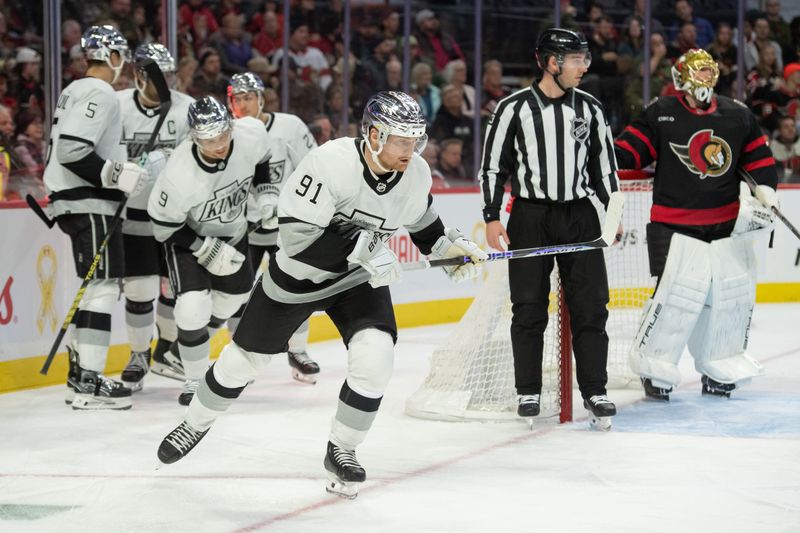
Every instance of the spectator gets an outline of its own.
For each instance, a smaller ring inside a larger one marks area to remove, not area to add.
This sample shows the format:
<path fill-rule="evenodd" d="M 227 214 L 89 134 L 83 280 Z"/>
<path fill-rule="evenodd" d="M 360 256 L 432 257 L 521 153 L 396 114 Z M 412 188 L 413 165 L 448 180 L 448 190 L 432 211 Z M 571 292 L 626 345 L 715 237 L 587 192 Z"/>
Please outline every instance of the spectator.
<path fill-rule="evenodd" d="M 672 62 L 668 57 L 664 35 L 654 32 L 651 36 L 651 57 L 648 63 L 651 75 L 650 84 L 650 98 L 662 95 L 667 88 L 671 86 L 672 81 L 671 72 Z M 643 95 L 643 58 L 640 57 L 634 65 L 632 73 L 627 80 L 625 90 L 625 110 L 629 118 L 637 118 L 644 108 Z"/>
<path fill-rule="evenodd" d="M 265 111 L 272 113 L 280 112 L 280 100 L 279 96 L 277 92 L 274 88 L 270 87 L 266 87 L 264 91 L 265 102 L 264 107 Z"/>
<path fill-rule="evenodd" d="M 797 123 L 794 117 L 783 115 L 778 122 L 778 127 L 770 147 L 779 168 L 779 175 L 781 182 L 796 182 L 800 181 L 800 138 L 798 138 Z"/>
<path fill-rule="evenodd" d="M 394 39 L 398 47 L 400 44 L 400 16 L 398 12 L 391 10 L 384 13 L 380 20 L 381 28 L 382 37 Z"/>
<path fill-rule="evenodd" d="M 586 87 L 587 92 L 593 92 L 593 96 L 599 99 L 605 106 L 608 119 L 614 132 L 616 132 L 618 126 L 622 121 L 622 112 L 624 88 L 624 77 L 620 75 L 618 62 L 617 45 L 611 19 L 604 15 L 597 25 L 597 30 L 588 41 L 589 49 L 592 59 L 587 73 L 598 76 L 596 87 Z"/>
<path fill-rule="evenodd" d="M 744 49 L 744 54 L 745 66 L 747 71 L 754 69 L 759 60 L 759 54 L 761 49 L 765 47 L 771 47 L 775 49 L 778 67 L 781 71 L 783 67 L 782 51 L 780 46 L 777 42 L 770 39 L 770 30 L 769 23 L 765 15 L 759 13 L 752 22 L 753 30 L 753 39 L 745 44 Z"/>
<path fill-rule="evenodd" d="M 471 175 L 466 172 L 463 163 L 462 151 L 465 143 L 460 139 L 452 138 L 441 141 L 438 159 L 437 169 L 441 174 L 447 183 L 449 187 L 467 187 L 474 186 L 475 182 Z"/>
<path fill-rule="evenodd" d="M 246 72 L 248 62 L 253 56 L 253 52 L 250 35 L 244 32 L 244 22 L 241 16 L 230 11 L 221 19 L 222 23 L 221 31 L 210 39 L 210 43 L 217 51 L 220 58 L 222 71 L 226 76 Z"/>
<path fill-rule="evenodd" d="M 715 39 L 708 48 L 708 51 L 717 62 L 720 72 L 719 78 L 715 90 L 718 94 L 731 96 L 733 83 L 736 77 L 737 65 L 737 48 L 733 42 L 733 28 L 726 22 L 719 22 Z"/>
<path fill-rule="evenodd" d="M 402 64 L 398 59 L 394 57 L 388 61 L 387 61 L 385 69 L 386 79 L 386 89 L 392 91 L 402 91 Z"/>
<path fill-rule="evenodd" d="M 6 106 L 7 108 L 11 110 L 12 116 L 18 106 L 17 101 L 13 96 L 9 94 L 9 83 L 7 74 L 0 69 L 0 105 Z M 12 134 L 13 132 L 13 126 L 12 128 Z"/>
<path fill-rule="evenodd" d="M 681 24 L 680 29 L 671 47 L 673 49 L 668 51 L 671 58 L 676 59 L 690 50 L 700 48 L 700 46 L 697 41 L 697 34 L 695 24 L 690 22 L 685 22 Z"/>
<path fill-rule="evenodd" d="M 247 31 L 255 35 L 261 31 L 266 22 L 265 18 L 269 15 L 275 18 L 278 29 L 281 31 L 283 24 L 283 16 L 277 12 L 277 3 L 274 1 L 265 1 L 262 6 L 262 10 L 251 17 L 249 22 L 246 27 Z"/>
<path fill-rule="evenodd" d="M 215 33 L 219 30 L 219 25 L 212 11 L 205 5 L 204 0 L 188 0 L 188 2 L 181 4 L 179 11 L 179 18 L 181 26 L 190 30 L 195 50 L 199 50 L 207 45 L 207 42 L 211 35 Z"/>
<path fill-rule="evenodd" d="M 467 83 L 467 68 L 466 63 L 462 60 L 458 59 L 450 62 L 446 65 L 443 74 L 445 82 L 448 84 L 461 89 L 463 94 L 462 112 L 465 117 L 473 117 L 475 113 L 475 88 Z"/>
<path fill-rule="evenodd" d="M 10 144 L 14 130 L 14 126 L 11 111 L 7 106 L 0 104 L 0 201 L 17 198 L 10 196 L 9 185 L 12 168 L 11 164 L 10 149 Z"/>
<path fill-rule="evenodd" d="M 247 71 L 251 72 L 259 76 L 266 86 L 269 85 L 272 76 L 275 72 L 275 70 L 266 58 L 259 56 L 255 56 L 247 63 Z"/>
<path fill-rule="evenodd" d="M 640 60 L 643 53 L 644 36 L 642 19 L 635 17 L 630 17 L 624 29 L 622 38 L 617 47 L 619 74 L 628 74 L 632 68 L 635 61 Z"/>
<path fill-rule="evenodd" d="M 386 71 L 387 62 L 394 57 L 396 42 L 393 38 L 383 37 L 379 37 L 373 44 L 373 49 L 371 55 L 363 59 L 356 68 L 356 72 L 354 78 L 354 87 L 356 94 L 357 101 L 366 103 L 370 96 L 377 92 L 387 90 L 388 86 Z M 357 112 L 361 109 L 361 105 L 356 106 Z"/>
<path fill-rule="evenodd" d="M 296 69 L 295 74 L 299 83 L 314 83 L 324 91 L 330 84 L 332 80 L 329 63 L 321 51 L 317 48 L 308 45 L 309 37 L 309 25 L 301 21 L 292 29 L 289 40 L 289 54 L 292 59 Z M 278 66 L 283 54 L 283 49 L 279 48 L 273 55 L 272 62 L 274 66 Z"/>
<path fill-rule="evenodd" d="M 450 187 L 448 183 L 445 181 L 444 177 L 438 169 L 438 165 L 439 145 L 435 139 L 429 138 L 423 151 L 420 155 L 428 164 L 431 171 L 432 181 L 432 190 L 442 189 L 446 189 Z"/>
<path fill-rule="evenodd" d="M 430 136 L 441 142 L 445 139 L 455 138 L 462 141 L 462 147 L 461 151 L 466 172 L 471 175 L 473 164 L 472 158 L 473 134 L 473 121 L 465 116 L 462 111 L 463 97 L 463 92 L 461 88 L 449 84 L 441 90 L 442 105 L 437 114 L 430 131 Z M 441 150 L 444 151 L 444 145 Z"/>
<path fill-rule="evenodd" d="M 80 24 L 75 19 L 67 19 L 62 24 L 62 48 L 61 46 L 62 60 L 66 63 L 69 59 L 69 55 L 73 47 L 80 44 L 82 33 Z"/>
<path fill-rule="evenodd" d="M 359 25 L 355 28 L 355 35 L 351 43 L 351 52 L 360 60 L 365 58 L 372 54 L 374 45 L 377 40 L 381 38 L 381 29 L 380 22 L 375 18 L 370 16 L 363 19 Z"/>
<path fill-rule="evenodd" d="M 152 22 L 147 20 L 145 6 L 138 2 L 133 4 L 132 11 L 132 19 L 134 24 L 136 35 L 135 41 L 139 44 L 148 44 L 154 42 L 155 40 L 151 31 Z"/>
<path fill-rule="evenodd" d="M 86 59 L 80 44 L 75 44 L 70 50 L 62 80 L 62 87 L 65 87 L 73 81 L 84 77 L 88 66 Z"/>
<path fill-rule="evenodd" d="M 797 50 L 792 50 L 792 41 L 789 23 L 784 20 L 781 15 L 781 0 L 766 0 L 764 5 L 765 7 L 765 14 L 769 24 L 770 30 L 770 35 L 780 46 L 784 54 L 782 58 L 785 64 L 797 60 L 792 54 Z"/>
<path fill-rule="evenodd" d="M 624 27 L 628 27 L 630 19 L 635 17 L 642 21 L 645 19 L 645 0 L 635 0 L 633 14 L 626 19 L 624 23 Z M 657 33 L 664 35 L 666 34 L 663 24 L 657 19 L 651 16 L 650 23 L 650 27 L 651 35 Z"/>
<path fill-rule="evenodd" d="M 131 0 L 109 0 L 109 4 L 100 17 L 113 23 L 112 25 L 119 29 L 119 30 L 128 41 L 129 46 L 134 50 L 140 43 L 137 28 L 132 16 L 132 7 Z"/>
<path fill-rule="evenodd" d="M 441 96 L 440 89 L 434 85 L 432 85 L 433 71 L 430 65 L 424 62 L 420 62 L 411 68 L 411 93 L 420 105 L 429 125 L 432 124 L 441 105 Z"/>
<path fill-rule="evenodd" d="M 22 111 L 17 117 L 17 123 L 15 133 L 16 138 L 13 150 L 15 164 L 21 167 L 13 172 L 9 188 L 16 191 L 21 198 L 30 193 L 37 198 L 43 198 L 46 194 L 42 178 L 45 161 L 46 149 L 42 119 L 40 115 L 27 111 Z"/>
<path fill-rule="evenodd" d="M 239 4 L 241 0 L 219 0 L 216 11 L 216 17 L 218 21 L 223 22 L 224 17 L 230 13 L 238 16 L 240 15 L 243 17 L 241 9 Z"/>
<path fill-rule="evenodd" d="M 314 137 L 318 146 L 320 146 L 333 138 L 333 130 L 331 121 L 328 115 L 320 114 L 315 116 L 311 123 L 309 125 L 309 129 Z"/>
<path fill-rule="evenodd" d="M 178 62 L 176 74 L 175 90 L 188 94 L 190 92 L 193 80 L 198 67 L 198 61 L 193 57 L 188 55 L 181 58 Z"/>
<path fill-rule="evenodd" d="M 763 99 L 763 104 L 764 108 L 770 108 L 762 110 L 762 126 L 770 131 L 777 129 L 778 125 L 778 120 L 781 115 L 788 115 L 793 117 L 797 120 L 800 116 L 797 109 L 800 108 L 800 63 L 791 63 L 784 68 L 783 75 L 784 79 L 783 83 L 777 85 L 777 89 L 770 91 Z"/>
<path fill-rule="evenodd" d="M 44 94 L 41 83 L 41 56 L 33 49 L 26 47 L 21 47 L 17 49 L 15 70 L 17 77 L 15 81 L 15 85 L 14 96 L 18 104 L 20 110 L 32 110 L 42 112 L 44 104 Z"/>
<path fill-rule="evenodd" d="M 222 74 L 220 57 L 217 51 L 211 48 L 207 48 L 202 53 L 199 60 L 198 69 L 193 79 L 189 94 L 197 99 L 207 95 L 212 95 L 221 102 L 225 102 L 227 97 L 227 87 L 229 83 L 229 79 Z"/>
<path fill-rule="evenodd" d="M 688 23 L 694 24 L 696 31 L 696 39 L 698 47 L 704 48 L 710 44 L 714 38 L 714 32 L 713 27 L 709 21 L 703 18 L 693 16 L 693 8 L 689 0 L 676 0 L 675 5 L 675 13 L 678 20 L 674 23 L 670 29 L 669 36 L 672 41 L 676 41 L 679 32 L 683 24 Z"/>
<path fill-rule="evenodd" d="M 434 65 L 438 72 L 443 69 L 450 60 L 466 58 L 454 38 L 449 34 L 442 32 L 440 28 L 440 22 L 434 12 L 429 9 L 424 9 L 418 12 L 415 19 L 418 27 L 416 35 L 421 49 L 422 57 Z"/>
<path fill-rule="evenodd" d="M 329 118 L 331 122 L 333 130 L 333 137 L 337 138 L 345 135 L 346 126 L 342 127 L 342 116 L 344 104 L 343 89 L 340 84 L 331 84 L 325 94 L 324 112 Z M 350 114 L 348 109 L 348 116 Z"/>
<path fill-rule="evenodd" d="M 278 17 L 273 11 L 269 11 L 263 14 L 263 22 L 260 26 L 259 30 L 254 36 L 252 43 L 254 48 L 261 54 L 265 56 L 270 56 L 276 50 L 282 46 L 283 40 L 282 28 L 279 25 Z"/>
<path fill-rule="evenodd" d="M 497 60 L 489 60 L 484 63 L 483 67 L 481 109 L 481 117 L 489 117 L 493 112 L 498 102 L 503 98 L 511 94 L 511 89 L 502 83 L 503 73 L 503 66 L 501 62 Z"/>

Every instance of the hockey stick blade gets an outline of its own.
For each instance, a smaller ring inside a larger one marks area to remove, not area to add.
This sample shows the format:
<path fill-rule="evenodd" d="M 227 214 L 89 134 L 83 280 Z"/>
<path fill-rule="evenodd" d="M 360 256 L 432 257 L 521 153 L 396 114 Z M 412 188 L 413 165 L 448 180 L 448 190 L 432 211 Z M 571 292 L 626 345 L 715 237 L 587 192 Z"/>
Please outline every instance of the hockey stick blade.
<path fill-rule="evenodd" d="M 55 226 L 56 222 L 55 218 L 50 218 L 45 212 L 38 202 L 32 195 L 28 194 L 25 198 L 26 201 L 29 206 L 34 212 L 50 229 Z"/>
<path fill-rule="evenodd" d="M 87 287 L 93 277 L 111 237 L 120 225 L 125 207 L 127 203 L 127 198 L 121 201 L 108 225 L 108 230 L 101 243 L 74 299 L 40 372 L 43 376 L 47 374 L 59 347 L 79 307 Z M 153 82 L 159 96 L 158 120 L 150 137 L 138 165 L 143 166 L 146 161 L 146 155 L 154 148 L 161 127 L 171 106 L 170 91 L 163 74 L 155 61 L 149 59 L 142 62 L 142 67 L 145 71 L 149 80 Z"/>
<path fill-rule="evenodd" d="M 779 208 L 773 206 L 772 210 L 776 217 L 781 220 L 790 231 L 792 233 L 800 240 L 800 230 L 792 224 L 780 210 Z M 755 195 L 755 190 L 758 184 L 749 172 L 739 167 L 740 174 L 749 187 L 752 193 Z"/>
<path fill-rule="evenodd" d="M 615 242 L 618 229 L 621 221 L 624 202 L 624 195 L 620 192 L 611 193 L 600 238 L 580 243 L 555 245 L 488 253 L 488 258 L 479 263 L 569 253 L 609 247 Z M 424 270 L 429 268 L 461 265 L 471 262 L 470 258 L 466 256 L 457 256 L 451 258 L 426 260 L 402 265 L 404 271 Z"/>

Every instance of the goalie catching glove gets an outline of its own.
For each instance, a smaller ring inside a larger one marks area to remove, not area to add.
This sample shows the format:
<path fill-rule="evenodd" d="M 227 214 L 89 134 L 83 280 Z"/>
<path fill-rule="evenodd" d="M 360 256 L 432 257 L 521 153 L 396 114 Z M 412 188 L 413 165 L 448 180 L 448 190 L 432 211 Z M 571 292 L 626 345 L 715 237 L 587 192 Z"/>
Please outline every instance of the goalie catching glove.
<path fill-rule="evenodd" d="M 402 275 L 402 269 L 394 253 L 387 247 L 378 234 L 367 230 L 361 230 L 357 238 L 354 249 L 347 257 L 348 262 L 363 267 L 371 276 L 369 283 L 374 289 L 400 280 Z"/>
<path fill-rule="evenodd" d="M 438 239 L 432 250 L 431 256 L 435 258 L 448 258 L 462 256 L 468 256 L 472 262 L 465 263 L 457 266 L 443 267 L 450 279 L 458 283 L 476 277 L 480 274 L 481 268 L 477 262 L 488 260 L 488 254 L 484 251 L 476 244 L 464 238 L 459 230 L 451 228 L 445 228 L 445 232 L 443 236 Z"/>
<path fill-rule="evenodd" d="M 232 246 L 220 239 L 213 237 L 206 237 L 201 247 L 193 253 L 197 258 L 199 264 L 205 268 L 212 274 L 218 276 L 227 276 L 235 273 L 241 269 L 246 257 Z"/>
<path fill-rule="evenodd" d="M 133 162 L 120 162 L 108 160 L 104 164 L 101 171 L 101 181 L 104 187 L 111 188 L 116 188 L 124 192 L 130 196 L 136 195 L 143 190 L 152 182 L 152 178 L 148 171 Z"/>

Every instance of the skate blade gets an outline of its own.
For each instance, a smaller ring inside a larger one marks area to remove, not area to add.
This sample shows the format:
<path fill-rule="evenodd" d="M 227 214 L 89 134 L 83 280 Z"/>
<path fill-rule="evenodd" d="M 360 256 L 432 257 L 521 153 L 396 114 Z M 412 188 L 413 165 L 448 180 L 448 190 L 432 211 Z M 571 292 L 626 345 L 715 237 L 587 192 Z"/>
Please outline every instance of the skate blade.
<path fill-rule="evenodd" d="M 135 382 L 122 380 L 123 385 L 127 388 L 131 390 L 132 393 L 138 392 L 143 389 L 143 379 Z"/>
<path fill-rule="evenodd" d="M 185 381 L 185 374 L 178 372 L 172 368 L 166 365 L 160 364 L 162 363 L 152 362 L 151 372 L 160 376 L 179 381 Z"/>
<path fill-rule="evenodd" d="M 590 429 L 597 431 L 602 431 L 606 432 L 611 430 L 612 424 L 611 417 L 597 417 L 590 413 L 589 424 Z"/>
<path fill-rule="evenodd" d="M 76 393 L 73 389 L 70 388 L 69 387 L 65 396 L 65 404 L 67 405 L 71 405 L 74 400 Z"/>
<path fill-rule="evenodd" d="M 72 406 L 73 410 L 125 410 L 130 409 L 132 405 L 130 397 L 113 399 L 107 398 L 100 399 L 92 395 L 76 394 L 72 402 Z"/>
<path fill-rule="evenodd" d="M 341 480 L 333 474 L 329 473 L 325 488 L 327 492 L 343 498 L 353 500 L 358 496 L 358 483 L 350 482 L 345 482 Z"/>
<path fill-rule="evenodd" d="M 292 367 L 292 376 L 296 381 L 307 384 L 313 385 L 317 383 L 316 379 L 314 375 L 308 374 L 304 374 L 298 370 Z"/>

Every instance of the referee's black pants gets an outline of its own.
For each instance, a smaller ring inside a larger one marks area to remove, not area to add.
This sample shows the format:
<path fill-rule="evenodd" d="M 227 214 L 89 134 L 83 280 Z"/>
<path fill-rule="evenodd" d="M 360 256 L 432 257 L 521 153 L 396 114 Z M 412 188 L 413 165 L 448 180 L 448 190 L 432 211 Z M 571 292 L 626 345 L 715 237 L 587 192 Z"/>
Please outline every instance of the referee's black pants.
<path fill-rule="evenodd" d="M 608 313 L 609 291 L 604 257 L 602 249 L 556 255 L 512 260 L 508 262 L 512 308 L 511 336 L 515 368 L 515 383 L 518 394 L 540 394 L 542 386 L 543 337 L 547 325 L 551 273 L 557 260 L 569 312 L 578 385 L 583 398 L 606 393 L 608 337 L 605 330 Z M 507 229 L 512 250 L 558 244 L 568 244 L 592 240 L 599 237 L 601 231 L 596 211 L 589 198 L 561 204 L 543 204 L 518 199 L 514 202 Z"/>

